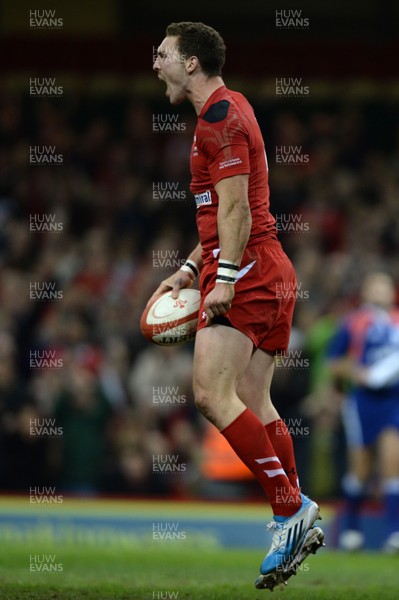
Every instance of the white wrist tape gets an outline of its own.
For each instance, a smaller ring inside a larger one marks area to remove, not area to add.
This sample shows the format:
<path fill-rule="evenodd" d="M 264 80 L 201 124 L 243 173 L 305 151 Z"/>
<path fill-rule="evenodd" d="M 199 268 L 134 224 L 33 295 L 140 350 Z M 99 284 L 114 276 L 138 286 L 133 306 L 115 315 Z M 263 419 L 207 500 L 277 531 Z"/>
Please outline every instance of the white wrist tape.
<path fill-rule="evenodd" d="M 239 267 L 238 265 L 222 259 L 219 259 L 216 282 L 219 283 L 225 283 L 233 285 L 235 284 Z"/>
<path fill-rule="evenodd" d="M 180 269 L 191 274 L 195 274 L 194 275 L 196 278 L 199 274 L 199 269 L 197 264 L 192 260 L 186 260 L 185 264 Z"/>

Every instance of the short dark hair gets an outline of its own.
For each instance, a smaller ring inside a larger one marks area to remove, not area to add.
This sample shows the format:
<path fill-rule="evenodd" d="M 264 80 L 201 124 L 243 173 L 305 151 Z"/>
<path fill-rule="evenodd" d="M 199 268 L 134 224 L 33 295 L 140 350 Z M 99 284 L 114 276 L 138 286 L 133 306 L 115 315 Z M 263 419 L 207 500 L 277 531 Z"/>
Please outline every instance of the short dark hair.
<path fill-rule="evenodd" d="M 210 77 L 215 76 L 221 76 L 222 68 L 225 62 L 225 56 L 226 48 L 223 40 L 221 36 L 217 31 L 201 22 L 181 22 L 177 23 L 171 23 L 166 29 L 166 36 L 178 36 L 178 47 L 180 54 L 186 57 L 196 56 L 198 59 L 204 74 Z"/>

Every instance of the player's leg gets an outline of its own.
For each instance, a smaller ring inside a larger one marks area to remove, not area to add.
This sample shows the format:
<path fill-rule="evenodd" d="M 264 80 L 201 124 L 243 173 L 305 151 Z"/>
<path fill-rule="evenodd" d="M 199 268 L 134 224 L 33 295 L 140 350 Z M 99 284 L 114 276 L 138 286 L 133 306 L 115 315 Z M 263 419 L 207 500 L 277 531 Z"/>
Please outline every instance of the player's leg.
<path fill-rule="evenodd" d="M 270 388 L 275 366 L 274 356 L 258 348 L 254 353 L 246 370 L 238 383 L 237 394 L 244 404 L 254 412 L 265 426 L 267 433 L 277 455 L 293 487 L 299 487 L 293 444 L 290 433 L 274 406 L 270 396 Z"/>
<path fill-rule="evenodd" d="M 241 401 L 236 392 L 238 383 L 249 365 L 253 350 L 252 340 L 236 329 L 222 325 L 212 325 L 197 332 L 194 359 L 194 394 L 197 407 L 221 432 L 239 457 L 256 476 L 269 498 L 274 514 L 288 516 L 295 514 L 301 506 L 300 494 L 291 485 L 271 444 L 263 424 L 255 414 Z M 286 501 L 281 503 L 281 489 L 286 492 Z"/>
<path fill-rule="evenodd" d="M 258 278 L 264 282 L 266 292 L 265 301 L 259 302 L 255 296 L 253 311 L 256 314 L 265 314 L 265 326 L 259 338 L 258 348 L 254 353 L 247 369 L 239 383 L 238 394 L 245 404 L 254 411 L 265 426 L 268 436 L 281 463 L 293 487 L 299 488 L 292 438 L 288 429 L 273 405 L 270 396 L 270 388 L 275 366 L 274 355 L 277 350 L 286 349 L 289 345 L 296 293 L 296 281 L 295 272 L 291 263 L 279 244 L 275 246 L 266 244 L 260 253 Z M 290 290 L 289 294 L 280 294 L 280 289 Z"/>
<path fill-rule="evenodd" d="M 275 585 L 282 581 L 286 581 L 296 570 L 310 552 L 318 548 L 323 542 L 324 537 L 320 528 L 313 528 L 314 521 L 319 517 L 317 504 L 302 495 L 304 502 L 298 514 L 283 520 L 275 520 L 271 524 L 275 529 L 275 533 L 270 550 L 261 564 L 261 574 L 256 583 L 256 587 L 273 589 Z M 246 370 L 238 384 L 237 393 L 240 398 L 259 418 L 264 425 L 265 429 L 283 468 L 289 476 L 291 485 L 299 491 L 297 479 L 294 452 L 290 434 L 272 403 L 270 395 L 270 388 L 274 370 L 274 356 L 258 348 L 254 353 Z M 298 530 L 303 527 L 302 532 L 298 534 L 297 543 L 288 548 L 293 531 Z M 280 561 L 278 577 L 271 567 L 276 561 Z M 277 499 L 284 502 L 285 490 L 281 489 Z"/>
<path fill-rule="evenodd" d="M 353 397 L 347 397 L 342 409 L 342 417 L 347 443 L 347 472 L 342 481 L 342 487 L 345 500 L 344 514 L 342 532 L 339 538 L 339 545 L 342 549 L 351 551 L 360 549 L 364 543 L 364 536 L 361 531 L 359 519 L 361 507 L 365 497 L 367 483 L 371 474 L 373 462 L 373 456 L 370 444 L 366 445 L 364 441 L 367 430 L 364 420 L 367 412 L 363 405 L 359 405 L 359 401 Z"/>
<path fill-rule="evenodd" d="M 393 426 L 384 430 L 380 435 L 378 440 L 379 470 L 382 478 L 384 506 L 384 510 L 387 526 L 387 539 L 385 545 L 386 552 L 399 552 L 399 430 Z"/>
<path fill-rule="evenodd" d="M 371 474 L 373 462 L 372 448 L 364 446 L 348 447 L 347 455 L 348 463 L 348 471 L 343 479 L 342 484 L 345 500 L 345 509 L 342 530 L 339 539 L 339 546 L 345 550 L 352 551 L 361 549 L 364 544 L 364 536 L 361 530 L 359 518 L 361 507 L 364 501 L 367 483 Z"/>

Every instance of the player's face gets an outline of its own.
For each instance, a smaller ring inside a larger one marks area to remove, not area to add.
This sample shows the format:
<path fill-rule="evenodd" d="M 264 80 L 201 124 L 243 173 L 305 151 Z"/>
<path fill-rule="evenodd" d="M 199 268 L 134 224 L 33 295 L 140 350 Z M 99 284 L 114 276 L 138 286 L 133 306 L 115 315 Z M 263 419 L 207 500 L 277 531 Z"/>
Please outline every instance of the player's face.
<path fill-rule="evenodd" d="M 383 308 L 389 308 L 394 304 L 395 296 L 395 288 L 392 279 L 386 273 L 374 273 L 365 278 L 362 288 L 362 295 L 364 301 L 374 304 Z"/>
<path fill-rule="evenodd" d="M 159 79 L 163 80 L 166 84 L 166 95 L 169 99 L 171 104 L 179 104 L 186 98 L 186 89 L 188 81 L 188 76 L 186 71 L 184 58 L 180 53 L 177 46 L 177 36 L 171 36 L 164 39 L 158 48 L 157 55 L 153 68 L 157 73 Z"/>

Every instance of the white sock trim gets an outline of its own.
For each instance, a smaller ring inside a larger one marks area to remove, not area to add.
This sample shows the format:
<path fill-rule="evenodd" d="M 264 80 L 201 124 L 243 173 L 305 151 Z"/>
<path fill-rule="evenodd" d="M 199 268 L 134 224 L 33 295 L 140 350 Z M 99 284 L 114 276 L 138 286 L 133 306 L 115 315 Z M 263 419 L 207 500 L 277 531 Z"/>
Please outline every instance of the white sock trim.
<path fill-rule="evenodd" d="M 273 457 L 264 458 L 256 459 L 254 460 L 259 464 L 263 464 L 269 462 L 278 462 L 280 465 L 281 463 L 278 457 L 277 456 L 273 456 Z"/>
<path fill-rule="evenodd" d="M 277 469 L 271 470 L 264 470 L 264 471 L 270 479 L 271 478 L 272 478 L 279 475 L 283 475 L 286 476 L 286 475 L 285 471 L 281 468 Z"/>

